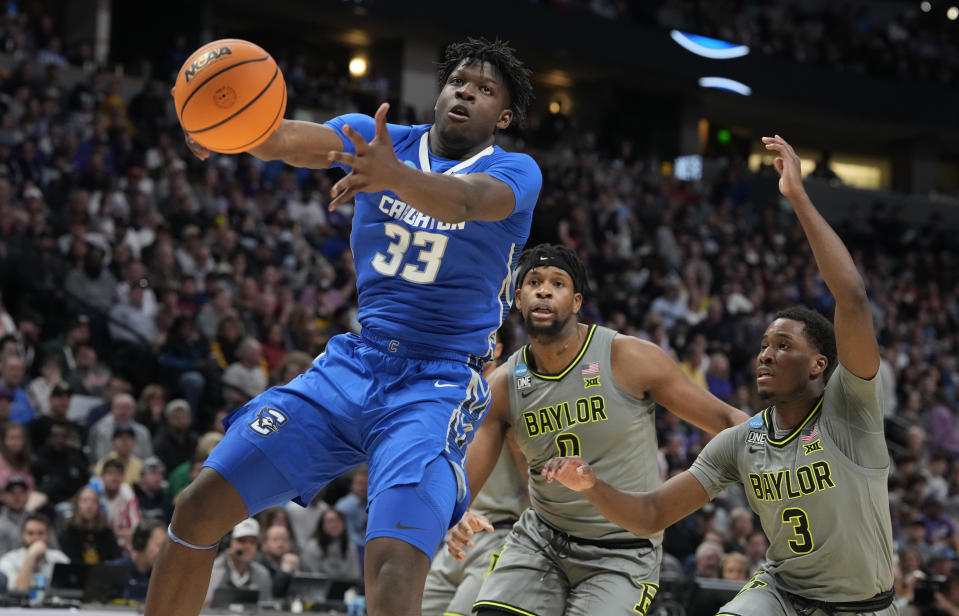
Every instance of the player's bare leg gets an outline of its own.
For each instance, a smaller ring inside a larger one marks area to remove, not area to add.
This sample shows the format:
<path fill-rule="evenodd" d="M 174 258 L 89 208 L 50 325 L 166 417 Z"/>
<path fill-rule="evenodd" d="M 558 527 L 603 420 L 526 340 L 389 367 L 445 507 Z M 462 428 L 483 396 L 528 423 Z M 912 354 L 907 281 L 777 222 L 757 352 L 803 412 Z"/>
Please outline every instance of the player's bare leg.
<path fill-rule="evenodd" d="M 429 559 L 421 550 L 401 540 L 388 537 L 377 537 L 367 542 L 365 549 L 366 607 L 369 616 L 420 616 L 423 591 L 430 564 Z"/>
<path fill-rule="evenodd" d="M 144 616 L 196 615 L 200 612 L 208 590 L 214 560 L 217 554 L 216 548 L 200 549 L 215 544 L 240 521 L 248 517 L 247 509 L 238 492 L 219 473 L 206 466 L 180 496 L 173 514 L 171 530 L 177 538 L 196 547 L 191 547 L 175 542 L 168 537 L 161 549 L 151 575 Z"/>

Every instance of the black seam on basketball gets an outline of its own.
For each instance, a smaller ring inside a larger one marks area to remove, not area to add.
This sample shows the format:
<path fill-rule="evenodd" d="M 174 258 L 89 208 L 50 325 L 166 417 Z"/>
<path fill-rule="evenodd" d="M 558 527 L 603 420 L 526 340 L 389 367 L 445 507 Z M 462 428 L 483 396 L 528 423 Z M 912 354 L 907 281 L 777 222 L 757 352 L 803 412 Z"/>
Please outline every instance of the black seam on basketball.
<path fill-rule="evenodd" d="M 252 144 L 259 140 L 265 134 L 275 129 L 274 126 L 277 120 L 277 116 L 284 112 L 287 100 L 287 91 L 285 87 L 283 90 L 283 98 L 277 110 L 277 113 L 267 129 L 256 138 L 245 144 L 237 147 L 219 151 L 221 153 L 227 154 L 238 153 L 245 151 Z"/>
<path fill-rule="evenodd" d="M 187 105 L 194 95 L 198 92 L 213 79 L 227 71 L 254 62 L 262 62 L 270 59 L 269 55 L 262 58 L 253 59 L 242 61 L 221 70 L 211 75 L 197 86 L 187 97 L 180 109 L 179 116 L 182 122 L 183 113 Z M 189 132 L 198 132 L 196 131 L 186 131 Z M 201 129 L 205 131 L 209 129 Z"/>

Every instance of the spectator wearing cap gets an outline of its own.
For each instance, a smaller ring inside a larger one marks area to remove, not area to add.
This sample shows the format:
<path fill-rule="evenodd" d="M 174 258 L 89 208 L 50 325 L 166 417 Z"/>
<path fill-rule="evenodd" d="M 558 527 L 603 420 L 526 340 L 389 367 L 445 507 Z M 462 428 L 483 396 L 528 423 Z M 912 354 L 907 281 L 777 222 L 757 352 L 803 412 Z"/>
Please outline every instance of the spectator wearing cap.
<path fill-rule="evenodd" d="M 152 441 L 148 430 L 133 419 L 135 408 L 135 401 L 129 393 L 120 393 L 113 397 L 110 413 L 97 422 L 90 430 L 88 441 L 91 458 L 99 460 L 107 455 L 111 451 L 114 431 L 117 426 L 129 426 L 134 430 L 135 440 L 133 454 L 142 460 L 153 455 Z"/>
<path fill-rule="evenodd" d="M 191 430 L 192 414 L 188 400 L 177 398 L 167 403 L 164 409 L 164 423 L 154 438 L 153 444 L 154 452 L 167 468 L 173 468 L 191 459 L 196 447 L 198 438 L 195 432 Z"/>
<path fill-rule="evenodd" d="M 162 461 L 158 457 L 154 456 L 144 460 L 139 481 L 133 485 L 143 519 L 153 518 L 168 522 L 172 520 L 173 504 L 166 492 L 164 483 L 165 467 Z"/>
<path fill-rule="evenodd" d="M 224 388 L 224 398 L 230 406 L 237 406 L 265 391 L 268 385 L 269 374 L 263 359 L 261 344 L 254 338 L 246 336 L 241 343 L 238 350 L 238 360 L 230 365 L 223 375 L 222 380 Z"/>
<path fill-rule="evenodd" d="M 33 469 L 33 460 L 25 426 L 21 424 L 12 423 L 0 424 L 0 484 L 5 484 L 10 477 L 16 475 L 23 477 L 27 482 L 31 491 L 35 488 Z"/>
<path fill-rule="evenodd" d="M 140 478 L 142 467 L 142 460 L 133 454 L 136 434 L 131 425 L 121 424 L 114 428 L 111 451 L 97 462 L 94 474 L 100 477 L 105 461 L 112 459 L 119 460 L 125 469 L 124 481 L 132 487 Z"/>
<path fill-rule="evenodd" d="M 207 603 L 211 602 L 215 589 L 224 588 L 252 589 L 259 591 L 259 600 L 270 600 L 272 596 L 272 582 L 269 571 L 261 564 L 255 561 L 259 548 L 260 525 L 255 519 L 249 518 L 242 521 L 233 528 L 228 548 L 214 560 L 211 580 L 206 599 Z"/>
<path fill-rule="evenodd" d="M 107 512 L 107 517 L 121 547 L 128 548 L 135 527 L 142 519 L 136 497 L 131 486 L 124 482 L 124 467 L 122 462 L 116 459 L 109 459 L 104 462 L 101 475 L 92 479 L 89 484 L 98 492 L 102 499 Z"/>
<path fill-rule="evenodd" d="M 117 538 L 109 523 L 96 490 L 89 486 L 85 486 L 73 497 L 71 505 L 71 513 L 59 535 L 60 548 L 74 563 L 96 564 L 119 558 L 121 553 Z"/>
<path fill-rule="evenodd" d="M 50 426 L 55 422 L 59 422 L 67 426 L 69 431 L 68 438 L 71 447 L 81 448 L 83 444 L 83 429 L 81 425 L 67 418 L 73 391 L 66 382 L 61 381 L 55 384 L 50 392 L 48 404 L 48 413 L 39 416 L 29 424 L 31 444 L 34 451 L 38 451 L 44 445 Z"/>
<path fill-rule="evenodd" d="M 14 475 L 7 478 L 2 496 L 3 507 L 0 511 L 0 556 L 20 546 L 22 539 L 22 528 L 25 520 L 29 513 L 27 506 L 30 493 L 30 488 L 25 478 L 18 475 Z"/>
<path fill-rule="evenodd" d="M 48 355 L 43 358 L 40 367 L 40 375 L 30 381 L 26 389 L 30 400 L 39 417 L 50 414 L 50 395 L 55 385 L 63 380 L 63 376 L 58 359 L 55 355 Z"/>
<path fill-rule="evenodd" d="M 78 448 L 70 445 L 70 427 L 65 421 L 56 420 L 51 422 L 47 430 L 45 444 L 37 453 L 35 469 L 38 491 L 46 495 L 50 503 L 58 503 L 67 500 L 77 493 L 80 487 L 86 484 L 89 477 L 89 463 L 85 454 Z"/>
<path fill-rule="evenodd" d="M 166 522 L 156 519 L 145 517 L 137 526 L 132 536 L 129 554 L 111 561 L 111 565 L 126 567 L 129 573 L 127 582 L 122 594 L 122 598 L 143 603 L 146 598 L 151 573 L 159 552 L 167 537 L 166 528 Z"/>
<path fill-rule="evenodd" d="M 35 417 L 36 413 L 23 386 L 25 377 L 24 360 L 17 352 L 0 357 L 0 386 L 11 392 L 12 398 L 9 420 L 18 423 L 28 423 Z"/>
<path fill-rule="evenodd" d="M 29 590 L 33 583 L 35 574 L 40 573 L 50 582 L 55 564 L 71 562 L 69 557 L 61 551 L 49 547 L 51 524 L 48 517 L 40 513 L 32 513 L 25 519 L 21 536 L 22 546 L 3 555 L 0 559 L 0 572 L 7 577 L 9 590 Z"/>

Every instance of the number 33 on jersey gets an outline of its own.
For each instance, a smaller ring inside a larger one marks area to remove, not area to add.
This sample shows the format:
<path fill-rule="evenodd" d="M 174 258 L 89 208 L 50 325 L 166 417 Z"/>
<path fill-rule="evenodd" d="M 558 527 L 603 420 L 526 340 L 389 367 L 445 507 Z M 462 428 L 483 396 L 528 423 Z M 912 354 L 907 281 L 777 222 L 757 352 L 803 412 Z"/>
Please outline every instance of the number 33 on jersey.
<path fill-rule="evenodd" d="M 528 155 L 507 152 L 494 145 L 461 162 L 432 155 L 428 143 L 430 125 L 403 126 L 387 124 L 397 157 L 404 163 L 425 172 L 457 174 L 484 173 L 509 185 L 516 201 L 511 216 L 496 222 L 471 221 L 455 223 L 439 222 L 406 203 L 390 191 L 357 194 L 351 241 L 357 276 L 361 325 L 374 333 L 469 354 L 485 360 L 492 356 L 495 333 L 511 304 L 513 295 L 512 273 L 527 238 L 533 210 L 542 182 L 541 171 Z M 374 120 L 366 115 L 352 114 L 333 119 L 326 124 L 339 133 L 346 151 L 353 153 L 352 142 L 344 137 L 341 126 L 348 124 L 369 141 L 374 137 Z"/>

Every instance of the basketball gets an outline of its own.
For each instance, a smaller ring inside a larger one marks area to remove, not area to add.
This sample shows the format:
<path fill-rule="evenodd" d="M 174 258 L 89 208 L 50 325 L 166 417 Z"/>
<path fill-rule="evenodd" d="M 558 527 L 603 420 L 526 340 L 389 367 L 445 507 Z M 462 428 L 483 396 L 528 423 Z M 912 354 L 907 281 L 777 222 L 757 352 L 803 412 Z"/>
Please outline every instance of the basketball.
<path fill-rule="evenodd" d="M 173 92 L 177 115 L 184 131 L 200 144 L 212 151 L 223 153 L 239 153 L 255 147 L 266 141 L 283 119 L 287 101 L 287 92 L 283 75 L 274 59 L 262 48 L 248 41 L 237 39 L 221 39 L 202 46 L 189 57 L 180 69 Z"/>

